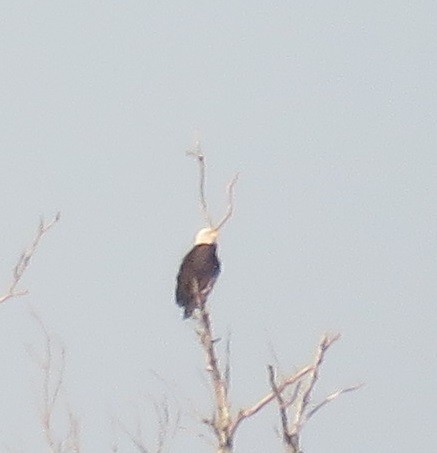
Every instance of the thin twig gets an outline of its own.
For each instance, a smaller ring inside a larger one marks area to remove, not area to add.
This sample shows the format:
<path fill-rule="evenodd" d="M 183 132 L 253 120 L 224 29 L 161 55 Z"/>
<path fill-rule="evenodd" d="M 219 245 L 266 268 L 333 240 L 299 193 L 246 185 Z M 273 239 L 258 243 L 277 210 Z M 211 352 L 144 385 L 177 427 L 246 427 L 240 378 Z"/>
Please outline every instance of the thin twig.
<path fill-rule="evenodd" d="M 30 313 L 36 323 L 39 327 L 44 337 L 44 353 L 40 356 L 36 354 L 32 349 L 28 348 L 28 352 L 30 356 L 36 363 L 40 369 L 42 374 L 42 384 L 41 423 L 45 440 L 51 453 L 60 453 L 67 451 L 76 453 L 80 453 L 80 426 L 77 418 L 70 409 L 67 408 L 68 422 L 68 429 L 67 433 L 62 441 L 56 440 L 56 434 L 53 425 L 54 416 L 60 400 L 63 389 L 65 373 L 66 359 L 66 355 L 65 348 L 55 340 L 40 317 L 33 309 L 30 309 Z"/>
<path fill-rule="evenodd" d="M 45 352 L 43 361 L 43 365 L 41 369 L 43 376 L 42 414 L 41 418 L 42 422 L 43 430 L 47 443 L 51 451 L 56 452 L 61 451 L 61 442 L 56 441 L 52 425 L 55 406 L 58 400 L 60 390 L 63 380 L 65 368 L 65 351 L 62 346 L 60 353 L 60 367 L 57 373 L 53 360 L 54 348 L 51 337 L 45 325 L 37 314 L 31 310 L 31 314 L 39 325 L 45 337 Z"/>
<path fill-rule="evenodd" d="M 175 436 L 180 424 L 180 410 L 175 411 L 175 416 L 173 417 L 170 409 L 170 405 L 169 401 L 165 395 L 159 403 L 155 402 L 154 404 L 156 413 L 158 420 L 158 433 L 157 446 L 156 453 L 161 453 L 165 450 L 166 446 L 171 438 Z"/>
<path fill-rule="evenodd" d="M 303 381 L 299 381 L 294 388 L 293 392 L 291 395 L 291 396 L 288 401 L 284 402 L 284 407 L 287 408 L 291 406 L 296 400 L 299 394 L 301 388 L 302 382 Z"/>
<path fill-rule="evenodd" d="M 307 412 L 304 422 L 305 423 L 317 412 L 324 406 L 337 398 L 342 394 L 358 390 L 359 389 L 365 385 L 362 383 L 357 385 L 342 389 L 332 393 L 326 397 L 323 401 L 314 407 L 314 408 Z"/>
<path fill-rule="evenodd" d="M 212 219 L 209 213 L 207 204 L 205 187 L 206 183 L 206 167 L 205 158 L 201 151 L 201 145 L 199 140 L 195 141 L 194 150 L 186 152 L 186 155 L 195 157 L 199 165 L 199 189 L 200 203 L 203 216 L 208 226 L 212 228 L 213 224 Z"/>
<path fill-rule="evenodd" d="M 234 189 L 235 185 L 237 182 L 239 177 L 239 173 L 237 173 L 229 183 L 227 187 L 228 204 L 227 211 L 222 219 L 219 223 L 216 228 L 218 230 L 222 228 L 232 215 L 233 214 L 234 206 Z"/>
<path fill-rule="evenodd" d="M 166 439 L 169 433 L 170 419 L 170 415 L 169 411 L 168 402 L 166 398 L 164 397 L 160 404 L 154 401 L 154 406 L 156 415 L 158 420 L 158 429 L 157 448 L 156 453 L 162 453 Z"/>
<path fill-rule="evenodd" d="M 165 449 L 170 438 L 174 437 L 179 427 L 180 419 L 180 410 L 177 411 L 174 418 L 171 413 L 169 401 L 165 395 L 160 401 L 156 400 L 152 400 L 157 420 L 157 427 L 156 448 L 146 447 L 145 435 L 143 433 L 143 427 L 149 428 L 150 424 L 143 412 L 145 412 L 143 407 L 136 405 L 136 428 L 135 432 L 131 431 L 119 418 L 113 421 L 118 425 L 122 432 L 126 434 L 137 450 L 142 453 L 153 452 L 158 453 L 162 453 Z"/>
<path fill-rule="evenodd" d="M 280 362 L 279 357 L 273 344 L 271 340 L 271 338 L 270 337 L 267 341 L 267 344 L 268 350 L 272 358 L 274 365 L 277 369 L 280 369 Z"/>
<path fill-rule="evenodd" d="M 272 390 L 278 403 L 281 421 L 282 429 L 282 434 L 285 445 L 291 443 L 291 437 L 288 431 L 288 418 L 287 414 L 286 405 L 283 398 L 281 393 L 280 393 L 276 383 L 275 372 L 273 366 L 269 364 L 268 368 L 269 374 L 269 379 Z"/>
<path fill-rule="evenodd" d="M 134 434 L 129 430 L 127 428 L 121 421 L 122 420 L 118 420 L 118 424 L 120 429 L 125 433 L 137 450 L 141 453 L 148 453 L 149 451 L 145 448 L 144 443 L 141 437 L 138 433 Z"/>
<path fill-rule="evenodd" d="M 41 219 L 35 238 L 31 244 L 21 255 L 13 271 L 13 277 L 6 294 L 0 297 L 0 304 L 11 298 L 27 295 L 29 290 L 18 290 L 16 289 L 29 265 L 31 260 L 35 253 L 43 237 L 60 219 L 60 213 L 58 212 L 51 222 L 45 223 Z"/>
<path fill-rule="evenodd" d="M 225 354 L 225 366 L 224 377 L 226 392 L 226 393 L 228 397 L 230 389 L 231 381 L 231 332 L 229 331 L 227 336 Z"/>
<path fill-rule="evenodd" d="M 75 453 L 80 453 L 81 449 L 80 440 L 80 424 L 78 419 L 74 413 L 69 409 L 68 412 L 69 430 L 66 439 L 63 443 L 62 448 L 62 452 Z"/>
<path fill-rule="evenodd" d="M 127 430 L 124 430 L 125 433 L 129 438 L 133 444 L 140 453 L 147 453 L 149 452 L 139 440 Z"/>

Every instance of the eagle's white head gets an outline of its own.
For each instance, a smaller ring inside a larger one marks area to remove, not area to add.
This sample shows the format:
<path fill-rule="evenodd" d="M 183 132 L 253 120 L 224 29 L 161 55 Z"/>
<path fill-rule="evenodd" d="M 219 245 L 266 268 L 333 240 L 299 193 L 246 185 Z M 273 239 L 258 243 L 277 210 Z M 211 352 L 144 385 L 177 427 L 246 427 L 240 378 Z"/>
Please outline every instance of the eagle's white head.
<path fill-rule="evenodd" d="M 195 237 L 194 245 L 207 244 L 211 244 L 215 243 L 219 233 L 217 229 L 211 228 L 204 228 L 200 230 L 199 230 Z"/>

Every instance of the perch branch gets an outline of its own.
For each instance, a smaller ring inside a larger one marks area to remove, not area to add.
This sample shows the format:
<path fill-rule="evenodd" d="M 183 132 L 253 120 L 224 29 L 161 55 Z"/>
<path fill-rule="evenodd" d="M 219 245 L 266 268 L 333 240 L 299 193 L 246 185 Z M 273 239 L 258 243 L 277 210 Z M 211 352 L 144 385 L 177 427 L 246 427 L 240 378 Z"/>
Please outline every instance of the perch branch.
<path fill-rule="evenodd" d="M 35 253 L 43 236 L 60 220 L 60 213 L 57 213 L 53 220 L 48 223 L 44 223 L 41 219 L 35 238 L 31 244 L 21 255 L 13 271 L 13 278 L 7 291 L 7 293 L 0 297 L 0 304 L 11 298 L 22 296 L 29 294 L 27 290 L 17 290 L 17 287 L 29 265 L 31 260 Z"/>
<path fill-rule="evenodd" d="M 215 349 L 215 342 L 212 331 L 210 317 L 206 307 L 206 300 L 212 288 L 212 283 L 201 292 L 196 294 L 197 302 L 199 309 L 199 323 L 200 327 L 198 331 L 200 342 L 204 350 L 206 359 L 206 369 L 210 374 L 215 403 L 215 413 L 211 420 L 205 420 L 205 423 L 209 425 L 215 433 L 218 441 L 219 447 L 218 452 L 226 452 L 231 451 L 232 445 L 232 439 L 229 428 L 231 424 L 231 418 L 227 396 L 227 387 L 226 380 L 223 376 L 219 367 L 219 363 Z"/>

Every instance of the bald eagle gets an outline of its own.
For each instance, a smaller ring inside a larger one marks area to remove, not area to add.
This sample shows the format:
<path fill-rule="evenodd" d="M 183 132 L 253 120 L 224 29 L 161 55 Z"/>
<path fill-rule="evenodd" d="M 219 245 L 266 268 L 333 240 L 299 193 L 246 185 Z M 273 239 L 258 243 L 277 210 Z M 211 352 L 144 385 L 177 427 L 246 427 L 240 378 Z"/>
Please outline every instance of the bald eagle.
<path fill-rule="evenodd" d="M 176 303 L 185 309 L 184 319 L 192 317 L 193 311 L 198 307 L 199 302 L 204 303 L 208 294 L 211 290 L 220 272 L 220 262 L 216 255 L 218 230 L 217 228 L 203 228 L 197 234 L 195 238 L 194 246 L 188 254 L 183 259 L 177 276 L 176 297 Z"/>

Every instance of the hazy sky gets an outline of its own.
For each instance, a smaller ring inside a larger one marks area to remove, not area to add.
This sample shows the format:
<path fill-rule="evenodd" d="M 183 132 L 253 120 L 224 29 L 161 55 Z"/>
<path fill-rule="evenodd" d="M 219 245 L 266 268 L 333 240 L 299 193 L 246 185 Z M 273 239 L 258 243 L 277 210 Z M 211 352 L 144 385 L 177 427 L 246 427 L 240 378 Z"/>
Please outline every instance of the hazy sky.
<path fill-rule="evenodd" d="M 209 301 L 218 337 L 233 332 L 233 410 L 253 403 L 268 390 L 267 364 L 273 362 L 273 347 L 285 374 L 310 361 L 323 332 L 342 332 L 342 340 L 330 350 L 315 396 L 319 399 L 340 387 L 366 382 L 364 390 L 344 396 L 320 412 L 304 429 L 303 444 L 306 453 L 429 452 L 436 446 L 437 236 L 437 87 L 437 5 L 430 1 L 217 2 L 175 1 L 1 1 L 0 6 L 0 167 L 1 171 L 0 284 L 6 288 L 19 253 L 31 241 L 41 214 L 49 218 L 60 209 L 63 220 L 45 238 L 22 285 L 32 295 L 0 305 L 0 451 L 45 452 L 39 420 L 41 381 L 38 370 L 26 352 L 30 345 L 39 352 L 44 339 L 29 314 L 29 304 L 68 350 L 64 398 L 81 420 L 84 452 L 109 452 L 114 439 L 119 438 L 121 452 L 136 451 L 110 420 L 119 417 L 133 430 L 137 406 L 145 406 L 145 432 L 150 446 L 156 432 L 153 402 L 167 395 L 173 406 L 183 408 L 182 428 L 169 446 L 169 452 L 211 452 L 197 419 L 210 413 L 203 359 L 191 322 L 184 322 L 173 298 L 176 271 L 202 222 L 197 201 L 197 166 L 184 155 L 198 132 L 208 159 L 208 195 L 215 218 L 225 209 L 224 187 L 234 172 L 240 171 L 235 215 L 220 237 L 219 250 L 224 270 Z M 274 407 L 243 425 L 236 439 L 236 453 L 282 451 L 274 429 L 280 422 Z"/>

